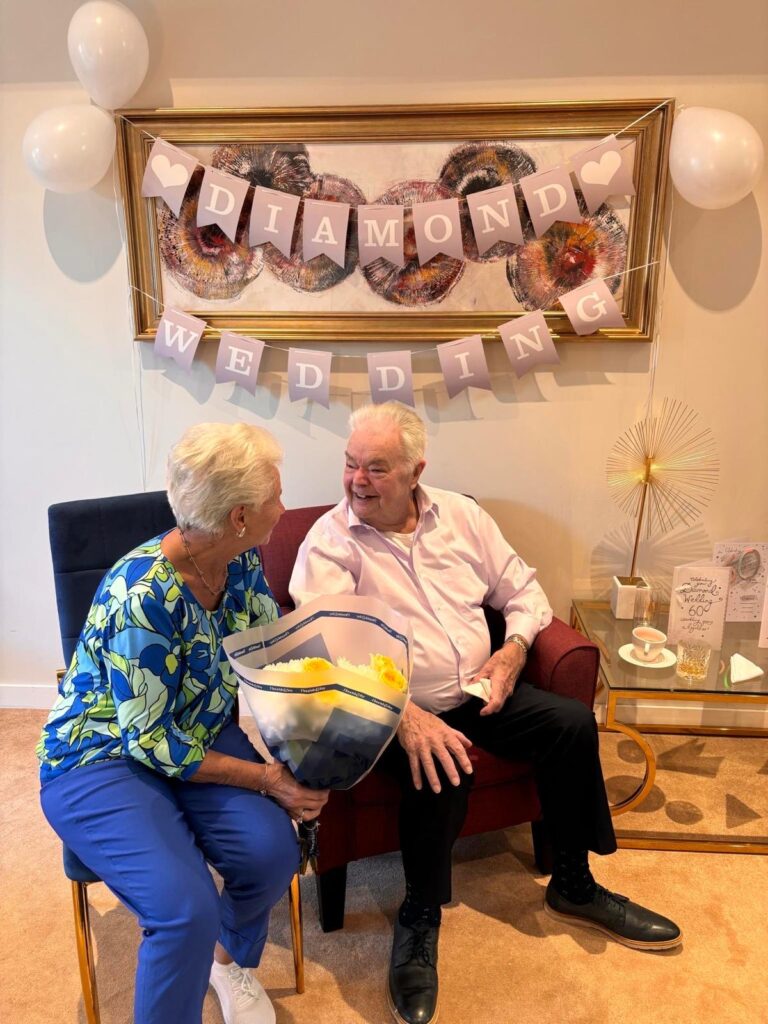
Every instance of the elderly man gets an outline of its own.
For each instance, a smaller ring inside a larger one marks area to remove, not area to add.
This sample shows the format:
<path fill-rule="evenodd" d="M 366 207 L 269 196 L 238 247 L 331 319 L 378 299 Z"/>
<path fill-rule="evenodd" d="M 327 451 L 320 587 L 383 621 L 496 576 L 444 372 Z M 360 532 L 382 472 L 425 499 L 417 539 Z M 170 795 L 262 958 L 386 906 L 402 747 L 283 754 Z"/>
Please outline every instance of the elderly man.
<path fill-rule="evenodd" d="M 602 777 L 594 716 L 582 703 L 536 689 L 523 679 L 526 656 L 538 633 L 550 624 L 553 613 L 532 569 L 508 545 L 494 521 L 472 500 L 452 492 L 423 487 L 419 481 L 425 465 L 425 429 L 417 413 L 395 402 L 361 408 L 351 416 L 344 474 L 345 498 L 312 527 L 299 553 L 289 589 L 297 604 L 326 593 L 378 596 L 411 620 L 414 634 L 414 665 L 410 701 L 398 731 L 399 744 L 390 744 L 381 765 L 397 776 L 403 789 L 399 827 L 407 893 L 396 918 L 389 976 L 389 1004 L 395 1019 L 403 1024 L 427 1024 L 437 1016 L 437 947 L 442 905 L 451 900 L 451 851 L 465 818 L 472 768 L 466 751 L 473 743 L 495 754 L 533 762 L 545 820 L 554 841 L 554 871 L 545 894 L 545 910 L 558 920 L 598 929 L 633 949 L 668 949 L 682 940 L 675 923 L 597 885 L 589 869 L 588 851 L 606 855 L 617 849 Z M 500 609 L 506 621 L 506 642 L 492 655 L 482 604 Z M 489 700 L 466 696 L 462 683 L 490 679 Z"/>

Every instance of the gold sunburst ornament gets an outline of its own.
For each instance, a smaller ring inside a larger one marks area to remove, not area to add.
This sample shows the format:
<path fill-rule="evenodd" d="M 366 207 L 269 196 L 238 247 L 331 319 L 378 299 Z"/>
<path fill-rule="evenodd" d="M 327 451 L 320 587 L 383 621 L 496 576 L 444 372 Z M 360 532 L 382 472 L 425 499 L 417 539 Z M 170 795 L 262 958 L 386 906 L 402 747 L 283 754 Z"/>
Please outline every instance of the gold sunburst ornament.
<path fill-rule="evenodd" d="M 644 523 L 647 537 L 655 533 L 662 533 L 681 523 L 689 525 L 697 519 L 709 503 L 718 479 L 719 462 L 715 440 L 709 428 L 703 425 L 697 413 L 680 401 L 664 398 L 660 413 L 638 422 L 623 434 L 613 446 L 607 462 L 608 487 L 620 508 L 637 520 L 629 578 L 621 578 L 622 582 L 637 583 L 636 566 L 639 543 Z"/>

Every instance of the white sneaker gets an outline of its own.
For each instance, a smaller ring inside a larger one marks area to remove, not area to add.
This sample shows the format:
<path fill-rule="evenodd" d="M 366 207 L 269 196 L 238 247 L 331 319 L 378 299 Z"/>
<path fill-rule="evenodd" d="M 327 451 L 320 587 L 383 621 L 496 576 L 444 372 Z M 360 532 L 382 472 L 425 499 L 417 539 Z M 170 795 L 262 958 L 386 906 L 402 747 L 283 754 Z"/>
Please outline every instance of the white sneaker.
<path fill-rule="evenodd" d="M 276 1016 L 271 1002 L 264 989 L 249 968 L 242 968 L 235 963 L 225 965 L 214 961 L 210 977 L 210 983 L 218 995 L 225 1024 L 275 1024 Z"/>

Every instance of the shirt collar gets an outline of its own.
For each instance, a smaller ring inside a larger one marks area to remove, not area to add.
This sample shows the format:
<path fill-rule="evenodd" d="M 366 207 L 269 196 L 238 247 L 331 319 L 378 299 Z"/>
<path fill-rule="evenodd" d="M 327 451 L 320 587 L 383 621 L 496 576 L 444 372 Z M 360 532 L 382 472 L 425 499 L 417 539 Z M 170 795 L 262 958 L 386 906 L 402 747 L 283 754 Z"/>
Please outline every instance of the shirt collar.
<path fill-rule="evenodd" d="M 419 512 L 419 523 L 428 515 L 439 516 L 439 506 L 435 498 L 433 493 L 426 488 L 419 484 L 416 489 L 415 494 L 417 505 Z M 359 518 L 353 511 L 347 499 L 347 522 L 350 529 L 358 527 L 361 528 L 376 529 L 362 522 Z"/>

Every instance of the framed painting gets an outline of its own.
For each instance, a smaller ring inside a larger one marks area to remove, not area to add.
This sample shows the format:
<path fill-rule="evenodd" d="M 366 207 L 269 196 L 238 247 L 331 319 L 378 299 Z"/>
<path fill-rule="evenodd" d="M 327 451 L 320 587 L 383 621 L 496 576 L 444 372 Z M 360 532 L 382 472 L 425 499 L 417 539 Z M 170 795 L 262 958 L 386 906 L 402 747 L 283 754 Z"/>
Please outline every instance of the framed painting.
<path fill-rule="evenodd" d="M 440 343 L 474 334 L 496 339 L 499 323 L 540 308 L 557 340 L 653 340 L 667 189 L 667 161 L 674 105 L 673 99 L 501 105 L 287 108 L 256 110 L 126 110 L 118 113 L 118 157 L 127 233 L 135 339 L 153 339 L 162 308 L 170 305 L 207 321 L 207 337 L 229 329 L 271 341 Z M 612 196 L 590 215 L 577 191 L 583 222 L 556 222 L 537 239 L 521 197 L 518 202 L 525 232 L 523 244 L 499 242 L 480 256 L 471 228 L 465 196 L 556 167 L 611 134 L 616 134 L 636 189 L 634 196 Z M 299 217 L 289 257 L 270 244 L 248 246 L 249 197 L 245 201 L 234 243 L 215 225 L 197 228 L 197 199 L 205 165 L 215 167 L 259 185 L 304 197 L 349 202 L 351 210 L 344 267 L 324 255 L 302 261 Z M 357 248 L 355 207 L 364 203 L 405 206 L 405 266 L 399 267 L 381 258 L 361 268 Z M 438 254 L 422 266 L 417 259 L 410 206 L 448 197 L 460 198 L 464 259 Z M 141 198 L 141 183 L 152 144 L 159 136 L 198 161 L 177 218 L 161 199 Z M 626 325 L 579 338 L 558 302 L 559 295 L 600 276 L 606 280 L 621 310 Z"/>

